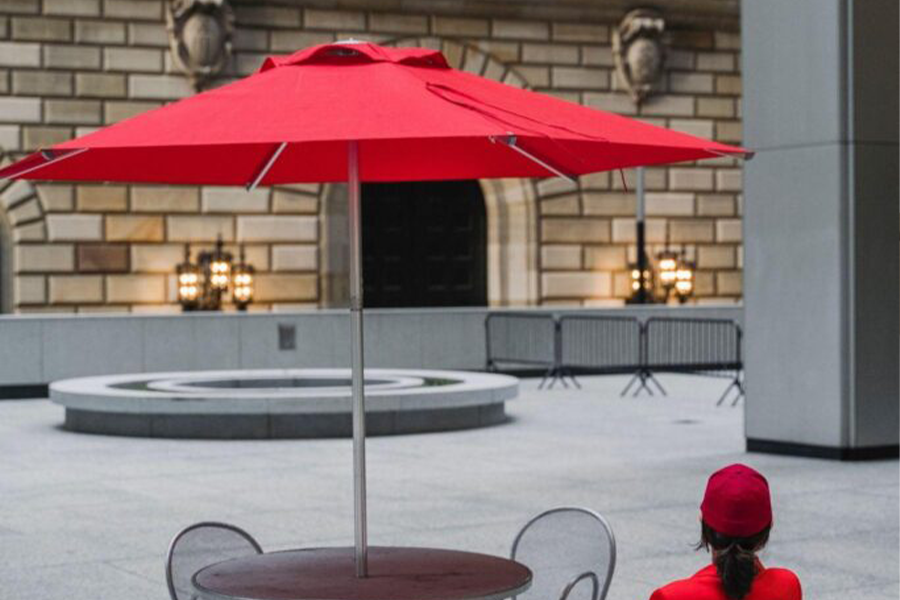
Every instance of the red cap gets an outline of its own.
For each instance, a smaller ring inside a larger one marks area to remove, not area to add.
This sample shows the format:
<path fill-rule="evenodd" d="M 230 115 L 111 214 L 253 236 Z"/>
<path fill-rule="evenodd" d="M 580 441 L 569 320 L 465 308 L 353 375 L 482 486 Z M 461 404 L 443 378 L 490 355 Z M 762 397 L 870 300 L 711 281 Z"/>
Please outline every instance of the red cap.
<path fill-rule="evenodd" d="M 721 469 L 710 476 L 701 506 L 702 520 L 717 532 L 732 537 L 747 537 L 760 532 L 772 523 L 772 513 L 769 489 L 767 481 L 759 472 L 743 464 L 733 464 Z"/>

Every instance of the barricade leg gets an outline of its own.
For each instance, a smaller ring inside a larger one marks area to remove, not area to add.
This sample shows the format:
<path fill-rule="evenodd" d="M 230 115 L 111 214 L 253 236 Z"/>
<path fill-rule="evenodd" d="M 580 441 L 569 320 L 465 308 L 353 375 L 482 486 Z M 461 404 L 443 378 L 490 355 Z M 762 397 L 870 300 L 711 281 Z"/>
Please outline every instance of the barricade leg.
<path fill-rule="evenodd" d="M 739 400 L 745 397 L 745 385 L 742 373 L 737 373 L 735 379 L 739 393 L 735 398 L 732 403 L 732 407 L 736 406 Z"/>
<path fill-rule="evenodd" d="M 654 379 L 650 371 L 643 369 L 638 375 L 640 384 L 635 390 L 633 397 L 637 397 L 642 390 L 646 390 L 649 396 L 654 396 L 652 388 L 647 384 L 648 380 Z"/>
<path fill-rule="evenodd" d="M 567 375 L 576 389 L 582 389 L 582 387 L 570 370 L 566 369 L 560 369 L 561 377 L 565 378 Z"/>
<path fill-rule="evenodd" d="M 660 392 L 663 396 L 667 396 L 667 393 L 657 378 L 653 374 L 653 373 L 647 370 L 648 379 L 654 383 Z"/>
<path fill-rule="evenodd" d="M 547 370 L 542 379 L 538 387 L 539 390 L 543 388 L 549 379 L 549 385 L 547 385 L 547 389 L 552 389 L 556 382 L 559 377 L 557 368 L 554 365 Z"/>
<path fill-rule="evenodd" d="M 620 397 L 627 395 L 633 385 L 641 376 L 641 371 L 637 371 L 631 378 L 628 383 L 625 387 L 621 392 Z"/>
<path fill-rule="evenodd" d="M 734 377 L 717 402 L 716 406 L 721 406 L 729 395 L 732 389 L 735 389 L 737 392 L 731 405 L 732 407 L 736 406 L 740 399 L 744 397 L 745 393 L 743 382 L 742 383 L 740 372 L 736 372 Z"/>
<path fill-rule="evenodd" d="M 735 381 L 731 381 L 721 395 L 716 404 L 716 406 L 721 406 L 729 395 L 731 390 L 736 387 Z M 740 394 L 737 395 L 740 397 Z M 731 405 L 734 406 L 734 404 Z"/>

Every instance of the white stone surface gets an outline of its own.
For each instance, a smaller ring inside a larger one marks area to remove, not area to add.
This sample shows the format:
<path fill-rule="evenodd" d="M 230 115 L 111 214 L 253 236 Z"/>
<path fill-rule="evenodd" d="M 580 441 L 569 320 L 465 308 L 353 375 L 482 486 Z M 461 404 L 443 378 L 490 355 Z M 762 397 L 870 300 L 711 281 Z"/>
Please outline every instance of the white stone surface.
<path fill-rule="evenodd" d="M 608 600 L 642 600 L 664 582 L 692 574 L 708 562 L 708 555 L 690 549 L 698 538 L 697 511 L 707 475 L 725 464 L 740 461 L 761 469 L 772 485 L 776 525 L 762 561 L 795 569 L 804 585 L 804 597 L 820 600 L 881 600 L 898 597 L 898 462 L 846 463 L 743 453 L 742 410 L 713 406 L 726 382 L 717 379 L 662 375 L 670 397 L 618 398 L 626 377 L 581 378 L 584 390 L 536 391 L 537 380 L 523 380 L 521 398 L 508 406 L 513 422 L 503 426 L 452 433 L 374 438 L 368 441 L 370 541 L 374 544 L 426 545 L 507 555 L 517 529 L 531 516 L 552 505 L 584 505 L 603 512 L 616 532 L 619 559 Z M 224 520 L 249 529 L 267 551 L 303 546 L 352 544 L 352 490 L 350 445 L 347 440 L 279 441 L 187 441 L 119 438 L 58 431 L 62 409 L 44 401 L 0 401 L 0 586 L 4 598 L 92 600 L 127 596 L 131 600 L 165 600 L 166 595 L 162 564 L 169 539 L 181 528 L 199 520 Z"/>

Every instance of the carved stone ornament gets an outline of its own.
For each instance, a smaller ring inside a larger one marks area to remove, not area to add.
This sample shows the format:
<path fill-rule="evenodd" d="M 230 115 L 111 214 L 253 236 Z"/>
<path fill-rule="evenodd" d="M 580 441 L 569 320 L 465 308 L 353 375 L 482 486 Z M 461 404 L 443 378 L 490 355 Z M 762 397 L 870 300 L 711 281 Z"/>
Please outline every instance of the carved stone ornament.
<path fill-rule="evenodd" d="M 168 0 L 166 13 L 167 25 L 171 51 L 176 65 L 188 75 L 195 90 L 199 91 L 214 77 L 226 67 L 230 59 L 232 46 L 231 42 L 234 29 L 234 14 L 227 0 Z"/>
<path fill-rule="evenodd" d="M 613 53 L 618 74 L 628 87 L 633 100 L 637 104 L 641 104 L 650 94 L 663 73 L 666 56 L 666 45 L 664 39 L 665 21 L 657 10 L 644 8 L 629 11 L 613 32 Z"/>

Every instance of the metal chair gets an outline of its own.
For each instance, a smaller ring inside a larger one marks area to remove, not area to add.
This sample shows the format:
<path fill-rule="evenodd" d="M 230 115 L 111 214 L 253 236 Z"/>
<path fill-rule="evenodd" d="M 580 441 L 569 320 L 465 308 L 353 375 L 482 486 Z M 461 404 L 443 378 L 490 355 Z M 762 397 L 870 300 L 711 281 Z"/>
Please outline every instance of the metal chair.
<path fill-rule="evenodd" d="M 604 600 L 609 588 L 616 562 L 616 545 L 614 535 L 607 521 L 598 513 L 589 509 L 574 507 L 561 507 L 546 511 L 533 518 L 520 530 L 513 544 L 511 557 L 529 567 L 533 574 L 532 586 L 520 597 L 537 600 Z"/>
<path fill-rule="evenodd" d="M 253 554 L 262 554 L 262 549 L 255 539 L 242 529 L 232 525 L 216 522 L 200 522 L 181 530 L 173 539 L 168 549 L 166 563 L 166 580 L 171 600 L 194 600 L 196 596 L 192 582 L 193 576 L 201 569 L 217 562 Z"/>

